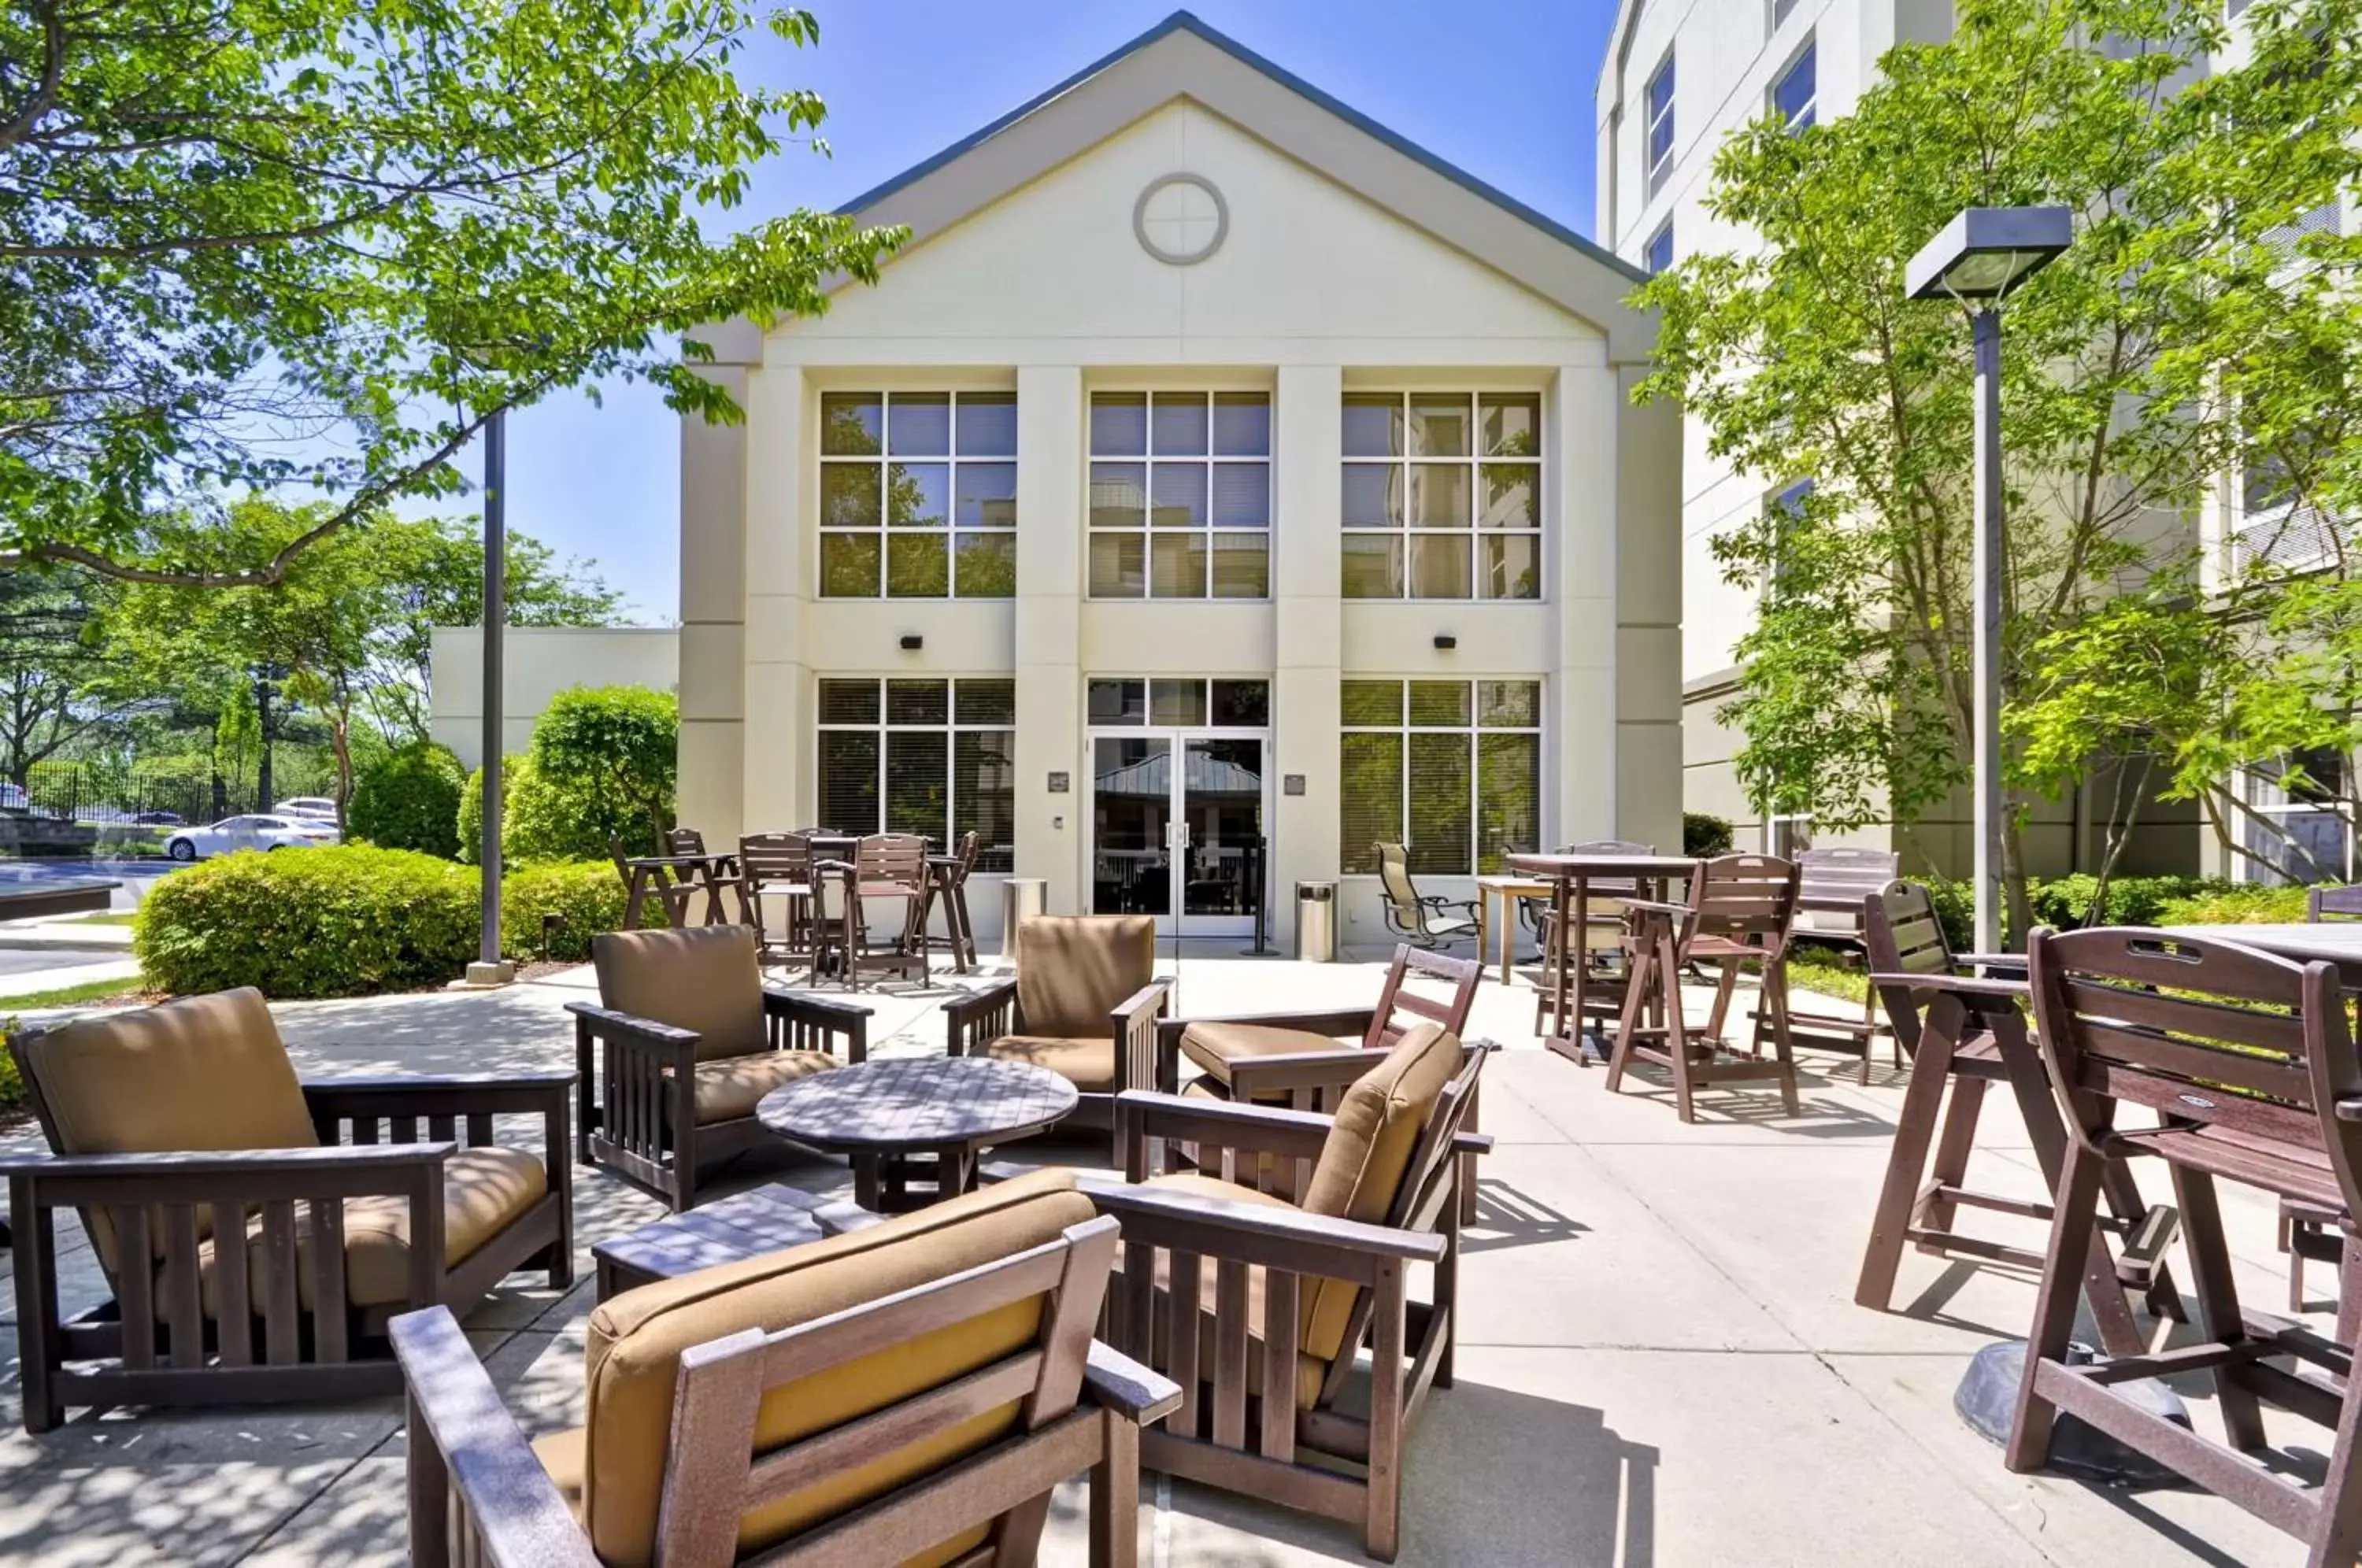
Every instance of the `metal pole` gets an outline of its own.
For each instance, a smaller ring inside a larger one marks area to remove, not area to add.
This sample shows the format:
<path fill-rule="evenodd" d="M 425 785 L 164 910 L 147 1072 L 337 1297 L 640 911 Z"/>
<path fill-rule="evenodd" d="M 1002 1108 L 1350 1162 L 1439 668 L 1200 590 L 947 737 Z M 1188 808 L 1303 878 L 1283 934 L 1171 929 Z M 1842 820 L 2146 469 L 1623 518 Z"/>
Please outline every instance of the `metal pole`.
<path fill-rule="evenodd" d="M 1979 952 L 2001 952 L 2002 791 L 2001 697 L 2001 650 L 2003 608 L 2003 502 L 2001 423 L 2002 325 L 1998 309 L 1989 304 L 1975 313 L 1973 333 L 1976 392 L 1975 420 L 1973 579 L 1976 602 L 1974 621 L 1973 864 L 1975 947 Z"/>
<path fill-rule="evenodd" d="M 496 411 L 485 424 L 483 469 L 482 715 L 482 775 L 480 863 L 481 873 L 481 928 L 480 958 L 485 965 L 497 965 L 502 959 L 501 918 L 503 712 L 502 707 L 505 607 L 505 469 L 504 413 Z"/>

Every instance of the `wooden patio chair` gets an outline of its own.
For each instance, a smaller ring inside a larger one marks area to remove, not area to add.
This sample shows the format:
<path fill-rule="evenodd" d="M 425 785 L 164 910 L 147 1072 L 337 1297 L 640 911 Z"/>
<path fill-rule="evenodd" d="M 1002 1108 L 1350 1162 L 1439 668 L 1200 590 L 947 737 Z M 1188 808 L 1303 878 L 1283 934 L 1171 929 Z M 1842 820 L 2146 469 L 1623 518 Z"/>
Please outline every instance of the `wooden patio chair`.
<path fill-rule="evenodd" d="M 1573 1038 L 1587 1017 L 1603 1024 L 1620 1010 L 1621 999 L 1610 986 L 1603 985 L 1595 996 L 1592 989 L 1593 971 L 1603 957 L 1626 962 L 1627 926 L 1622 900 L 1639 894 L 1638 883 L 1626 879 L 1589 878 L 1581 915 L 1582 933 L 1576 950 L 1569 950 L 1562 939 L 1556 912 L 1550 904 L 1523 903 L 1519 911 L 1531 922 L 1541 954 L 1541 978 L 1536 985 L 1534 1033 L 1555 1032 L 1560 1038 Z M 1654 845 L 1613 838 L 1581 842 L 1561 847 L 1559 854 L 1654 856 Z M 1553 982 L 1561 965 L 1571 965 L 1566 1019 L 1555 1016 L 1560 988 Z"/>
<path fill-rule="evenodd" d="M 699 887 L 687 877 L 676 877 L 661 867 L 636 867 L 620 836 L 609 836 L 611 858 L 626 891 L 622 930 L 641 929 L 647 919 L 647 903 L 651 893 L 664 918 L 664 924 L 678 929 L 690 925 L 689 911 Z"/>
<path fill-rule="evenodd" d="M 1605 1086 L 1618 1092 L 1624 1074 L 1635 1059 L 1654 1062 L 1671 1070 L 1680 1120 L 1693 1121 L 1694 1089 L 1717 1082 L 1776 1079 L 1787 1115 L 1798 1114 L 1796 1078 L 1788 1026 L 1785 953 L 1794 912 L 1798 877 L 1794 864 L 1773 856 L 1741 853 L 1704 861 L 1694 871 L 1685 904 L 1638 899 L 1626 901 L 1634 917 L 1635 971 L 1628 990 Z M 1725 1046 L 1720 1037 L 1739 969 L 1749 961 L 1760 966 L 1761 1005 L 1755 1010 L 1749 1053 L 1743 1055 Z M 1713 1010 L 1701 1033 L 1694 1035 L 1687 1026 L 1680 994 L 1681 969 L 1691 961 L 1721 968 Z M 1760 1058 L 1767 1033 L 1775 1052 L 1772 1061 Z"/>
<path fill-rule="evenodd" d="M 408 1380 L 409 1560 L 418 1567 L 597 1568 L 626 1563 L 704 1568 L 743 1563 L 862 1568 L 913 1563 L 1010 1567 L 1034 1562 L 1056 1485 L 1088 1474 L 1087 1560 L 1096 1568 L 1129 1568 L 1136 1562 L 1141 1431 L 1179 1403 L 1175 1386 L 1093 1340 L 1119 1236 L 1065 1172 L 1045 1172 L 817 1242 L 626 1291 L 594 1309 L 588 1329 L 586 1427 L 528 1441 L 447 1311 L 416 1312 L 394 1324 L 395 1346 Z"/>
<path fill-rule="evenodd" d="M 764 985 L 752 928 L 734 926 L 602 933 L 591 944 L 601 1001 L 567 1003 L 576 1019 L 579 1160 L 609 1169 L 667 1201 L 676 1213 L 694 1206 L 703 1168 L 777 1141 L 756 1119 L 756 1105 L 768 1091 L 810 1073 L 866 1060 L 868 1009 L 842 1001 L 769 989 Z"/>
<path fill-rule="evenodd" d="M 738 886 L 739 867 L 734 855 L 709 856 L 701 829 L 675 826 L 663 834 L 664 853 L 676 857 L 702 857 L 703 864 L 679 869 L 678 879 L 704 893 L 705 923 L 717 924 L 728 922 L 723 890 Z"/>
<path fill-rule="evenodd" d="M 1406 1437 L 1431 1386 L 1451 1386 L 1456 1315 L 1462 1157 L 1488 1150 L 1491 1141 L 1462 1128 L 1488 1049 L 1422 1022 L 1344 1092 L 1333 1117 L 1276 1108 L 1131 1091 L 1116 1102 L 1123 1183 L 1085 1180 L 1101 1212 L 1122 1221 L 1124 1262 L 1109 1310 L 1111 1342 L 1179 1384 L 1183 1402 L 1161 1430 L 1142 1434 L 1143 1467 L 1358 1525 L 1366 1552 L 1386 1562 L 1396 1556 Z M 1348 1380 L 1364 1347 L 1371 1353 L 1366 1400 L 1347 1398 Z M 1407 1276 L 1414 1264 L 1431 1267 L 1429 1299 L 1410 1300 Z M 1188 1145 L 1195 1169 L 1171 1168 L 1177 1143 Z M 1300 1202 L 1274 1190 L 1285 1181 Z"/>
<path fill-rule="evenodd" d="M 2028 994 L 2020 955 L 1952 955 L 1925 885 L 1896 879 L 1865 900 L 1863 926 L 1871 984 L 1912 1068 L 1854 1296 L 1857 1305 L 1890 1311 L 1904 1246 L 1930 1256 L 2039 1269 L 2041 1253 L 1961 1231 L 1954 1221 L 1962 1208 L 2047 1221 L 2053 1207 L 1968 1187 L 1967 1171 L 1986 1092 L 1996 1084 L 2011 1090 L 2045 1179 L 2053 1187 L 2063 1165 L 2065 1133 L 2022 1011 Z M 2143 1291 L 2158 1317 L 2179 1318 L 2180 1305 L 2162 1259 L 2178 1220 L 2170 1206 L 2145 1206 L 2128 1169 L 2112 1166 L 2103 1189 L 2111 1212 L 2098 1222 L 2084 1284 L 2103 1348 L 2112 1353 L 2136 1353 L 2146 1344 L 2125 1297 L 2126 1288 Z M 2121 1263 L 2108 1253 L 2109 1235 L 2123 1242 Z"/>
<path fill-rule="evenodd" d="M 2312 887 L 2307 893 L 2307 919 L 2310 923 L 2362 919 L 2362 885 L 2334 887 Z"/>
<path fill-rule="evenodd" d="M 812 859 L 809 838 L 798 834 L 754 834 L 741 836 L 738 858 L 741 922 L 755 930 L 763 958 L 787 960 L 809 957 L 812 948 Z M 779 918 L 773 920 L 772 902 L 777 904 Z"/>
<path fill-rule="evenodd" d="M 241 988 L 10 1035 L 9 1049 L 51 1154 L 7 1158 L 24 1425 L 47 1431 L 73 1406 L 205 1406 L 354 1398 L 398 1390 L 401 1376 L 383 1342 L 390 1319 L 427 1304 L 469 1309 L 511 1272 L 545 1269 L 553 1289 L 571 1283 L 573 1234 L 567 1129 L 571 1074 L 557 1072 L 300 1080 L 259 992 Z M 76 1209 L 113 1293 L 110 1301 L 69 1319 L 61 1317 L 54 1224 L 59 1209 Z M 544 1154 L 495 1143 L 495 1115 L 539 1117 Z M 230 1267 L 219 1261 L 223 1236 L 246 1239 Z"/>
<path fill-rule="evenodd" d="M 939 947 L 950 953 L 956 972 L 964 975 L 979 964 L 967 900 L 966 884 L 980 856 L 980 835 L 972 830 L 960 835 L 952 851 L 945 855 L 929 855 L 924 858 L 927 874 L 919 911 L 914 923 L 917 944 L 922 953 L 930 955 Z M 932 934 L 929 922 L 934 909 L 943 910 L 946 934 L 939 938 Z"/>
<path fill-rule="evenodd" d="M 853 856 L 865 901 L 883 900 L 900 904 L 901 929 L 897 942 L 903 949 L 921 953 L 923 976 L 923 954 L 918 941 L 929 876 L 927 838 L 912 834 L 879 834 L 862 836 Z"/>
<path fill-rule="evenodd" d="M 1864 905 L 1867 899 L 1896 878 L 1901 856 L 1893 852 L 1850 845 L 1804 848 L 1798 855 L 1799 888 L 1792 944 L 1818 944 L 1867 961 Z M 1790 1011 L 1789 1026 L 1799 1045 L 1860 1056 L 1859 1083 L 1869 1084 L 1872 1050 L 1881 1029 L 1875 988 L 1866 988 L 1860 1017 L 1847 1017 L 1816 1010 Z M 1889 1032 L 1893 1065 L 1903 1065 L 1903 1044 Z"/>
<path fill-rule="evenodd" d="M 811 979 L 815 985 L 831 977 L 849 990 L 859 990 L 866 972 L 892 972 L 924 982 L 925 955 L 908 944 L 911 904 L 905 904 L 896 936 L 881 943 L 874 935 L 867 911 L 873 890 L 886 889 L 889 885 L 865 881 L 857 866 L 852 861 L 815 858 L 811 869 L 812 905 Z"/>
<path fill-rule="evenodd" d="M 2188 940 L 2142 929 L 2104 928 L 2061 933 L 2037 929 L 2028 946 L 2036 1030 L 2070 1134 L 2005 1463 L 2022 1474 L 2045 1464 L 2057 1413 L 2073 1414 L 2169 1469 L 2306 1542 L 2311 1568 L 2350 1568 L 2362 1550 L 2362 1381 L 2352 1377 L 2353 1349 L 2286 1320 L 2242 1312 L 2214 1187 L 2218 1177 L 2323 1208 L 2350 1234 L 2362 1212 L 2362 1076 L 2334 965 L 2300 965 L 2229 942 Z M 2162 1353 L 2074 1365 L 2068 1361 L 2077 1290 L 2105 1174 L 2113 1161 L 2158 1158 L 2169 1167 L 2180 1204 L 2200 1320 L 2196 1341 Z M 2334 1429 L 2323 1486 L 2310 1489 L 2255 1462 L 2268 1443 L 2260 1411 L 2268 1404 Z M 2115 1390 L 2126 1379 L 2211 1374 L 2228 1446 L 2202 1438 Z M 2117 1109 L 2128 1104 L 2155 1116 L 2156 1125 L 2118 1127 Z M 2283 1357 L 2327 1374 L 2309 1378 L 2273 1364 Z"/>
<path fill-rule="evenodd" d="M 1170 983 L 1154 977 L 1155 921 L 1148 916 L 1030 916 L 1018 924 L 1014 977 L 946 1002 L 947 1053 L 1028 1063 L 1058 1074 L 1074 1084 L 1081 1097 L 1066 1125 L 1113 1130 L 1113 1101 L 1128 1088 L 1178 1088 L 1170 1077 L 1161 1077 L 1156 1024 L 1170 1006 Z"/>
<path fill-rule="evenodd" d="M 1481 923 L 1473 900 L 1450 900 L 1439 896 L 1421 896 L 1408 870 L 1407 846 L 1380 841 L 1374 845 L 1378 860 L 1383 900 L 1381 911 L 1390 933 L 1419 947 L 1430 950 L 1475 933 Z M 1457 915 L 1446 912 L 1454 910 L 1465 911 Z"/>

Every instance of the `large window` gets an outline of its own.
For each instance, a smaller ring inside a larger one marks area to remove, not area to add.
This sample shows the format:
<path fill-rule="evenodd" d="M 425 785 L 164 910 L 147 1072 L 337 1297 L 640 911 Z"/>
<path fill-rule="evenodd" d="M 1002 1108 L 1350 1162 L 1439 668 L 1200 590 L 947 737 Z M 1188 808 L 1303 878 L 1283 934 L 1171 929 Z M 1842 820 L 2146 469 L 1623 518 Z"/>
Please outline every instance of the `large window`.
<path fill-rule="evenodd" d="M 1348 393 L 1342 398 L 1342 595 L 1356 599 L 1491 600 L 1540 598 L 1541 561 L 1540 398 L 1535 393 Z"/>
<path fill-rule="evenodd" d="M 1792 130 L 1801 130 L 1814 124 L 1816 97 L 1816 56 L 1815 40 L 1808 39 L 1801 51 L 1774 82 L 1770 94 L 1771 107 Z"/>
<path fill-rule="evenodd" d="M 1375 874 L 1377 842 L 1404 842 L 1412 871 L 1444 876 L 1498 872 L 1505 853 L 1540 847 L 1540 685 L 1529 680 L 1347 679 L 1341 683 L 1341 840 L 1344 872 Z"/>
<path fill-rule="evenodd" d="M 823 598 L 1006 598 L 1016 591 L 1016 398 L 1014 392 L 848 392 L 822 394 L 820 584 Z"/>
<path fill-rule="evenodd" d="M 1089 419 L 1089 593 L 1095 598 L 1259 599 L 1268 597 L 1272 447 L 1269 395 L 1260 392 L 1094 392 Z"/>
<path fill-rule="evenodd" d="M 1672 219 L 1669 216 L 1648 241 L 1645 259 L 1646 271 L 1652 276 L 1669 271 L 1674 263 L 1674 242 Z"/>
<path fill-rule="evenodd" d="M 930 679 L 828 679 L 818 681 L 818 800 L 821 826 L 851 834 L 883 832 L 922 834 L 947 850 L 958 835 L 972 830 L 980 834 L 979 870 L 1007 872 L 1012 866 L 1014 819 L 1014 680 L 1003 678 Z"/>
<path fill-rule="evenodd" d="M 2246 771 L 2244 779 L 2245 800 L 2252 814 L 2241 817 L 2241 841 L 2253 858 L 2242 857 L 2237 868 L 2242 880 L 2273 883 L 2347 882 L 2356 870 L 2354 827 L 2345 807 L 2348 758 L 2335 750 L 2318 749 L 2295 753 L 2280 762 Z"/>
<path fill-rule="evenodd" d="M 1647 125 L 1647 189 L 1652 195 L 1660 189 L 1670 173 L 1673 162 L 1675 61 L 1670 50 L 1646 86 L 1645 104 Z"/>

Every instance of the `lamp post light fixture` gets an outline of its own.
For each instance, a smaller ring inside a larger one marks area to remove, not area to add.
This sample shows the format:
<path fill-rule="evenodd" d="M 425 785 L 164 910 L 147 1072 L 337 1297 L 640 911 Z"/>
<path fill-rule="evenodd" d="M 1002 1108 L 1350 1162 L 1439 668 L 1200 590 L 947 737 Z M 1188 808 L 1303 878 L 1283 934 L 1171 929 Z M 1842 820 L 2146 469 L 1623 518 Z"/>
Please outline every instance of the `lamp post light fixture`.
<path fill-rule="evenodd" d="M 2000 684 L 2003 582 L 2003 480 L 2001 436 L 2001 304 L 2004 297 L 2071 244 L 2071 213 L 2065 207 L 1978 207 L 1964 210 L 1905 265 L 1905 292 L 1914 300 L 1952 299 L 1972 306 L 1975 379 L 1973 580 L 1976 603 L 1973 624 L 1974 708 L 1973 776 L 1975 949 L 1989 953 L 2001 951 L 2001 800 Z"/>

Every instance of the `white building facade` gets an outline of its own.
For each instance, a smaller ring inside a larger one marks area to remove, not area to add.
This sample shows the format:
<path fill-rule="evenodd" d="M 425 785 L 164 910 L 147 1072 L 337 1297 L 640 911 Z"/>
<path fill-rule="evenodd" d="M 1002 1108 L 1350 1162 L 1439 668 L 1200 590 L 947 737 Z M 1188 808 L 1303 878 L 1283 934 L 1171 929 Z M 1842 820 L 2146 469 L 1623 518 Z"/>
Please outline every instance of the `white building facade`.
<path fill-rule="evenodd" d="M 1261 898 L 1286 940 L 1296 881 L 1341 879 L 1345 940 L 1379 936 L 1373 843 L 1406 840 L 1422 890 L 1461 895 L 1509 848 L 1614 835 L 1667 845 L 1679 842 L 1679 418 L 1628 396 L 1646 370 L 1653 323 L 1624 304 L 1637 271 L 1182 15 L 847 208 L 865 223 L 907 225 L 912 237 L 874 287 L 845 283 L 822 317 L 714 329 L 714 375 L 747 412 L 742 426 L 682 426 L 681 820 L 716 838 L 804 826 L 980 836 L 984 873 L 1043 878 L 1053 911 L 1150 912 L 1187 935 L 1244 933 Z M 988 888 L 971 899 L 983 924 L 998 908 Z"/>

